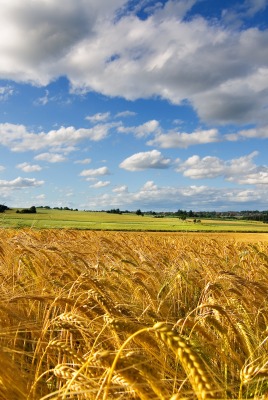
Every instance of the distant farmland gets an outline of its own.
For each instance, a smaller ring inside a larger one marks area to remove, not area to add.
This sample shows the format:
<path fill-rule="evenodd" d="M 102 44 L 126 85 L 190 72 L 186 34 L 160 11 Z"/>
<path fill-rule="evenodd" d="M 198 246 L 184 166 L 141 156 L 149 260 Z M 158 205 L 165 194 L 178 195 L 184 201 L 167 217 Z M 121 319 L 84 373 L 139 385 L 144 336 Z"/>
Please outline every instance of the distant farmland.
<path fill-rule="evenodd" d="M 185 221 L 175 217 L 155 218 L 151 216 L 141 216 L 130 213 L 120 215 L 103 212 L 93 212 L 75 211 L 55 210 L 37 209 L 37 214 L 19 214 L 14 210 L 10 210 L 0 215 L 0 227 L 4 228 L 8 227 L 15 228 L 27 227 L 38 228 L 63 228 L 100 230 L 143 231 L 170 231 L 215 232 L 219 231 L 226 232 L 268 232 L 268 225 L 262 222 L 241 220 L 207 219 L 202 219 L 201 222 L 194 222 L 193 218 L 186 219 Z"/>

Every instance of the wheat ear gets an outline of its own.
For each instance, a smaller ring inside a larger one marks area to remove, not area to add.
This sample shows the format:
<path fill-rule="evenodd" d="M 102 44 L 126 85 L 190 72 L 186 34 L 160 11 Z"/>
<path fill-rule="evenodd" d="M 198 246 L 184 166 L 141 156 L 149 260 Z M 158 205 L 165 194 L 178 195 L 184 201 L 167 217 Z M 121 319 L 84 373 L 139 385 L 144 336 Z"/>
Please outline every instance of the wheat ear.
<path fill-rule="evenodd" d="M 212 384 L 213 378 L 208 372 L 205 364 L 201 357 L 197 354 L 187 341 L 181 335 L 176 335 L 174 331 L 170 330 L 166 323 L 158 322 L 152 327 L 155 333 L 174 353 L 179 359 L 184 369 L 198 399 L 199 400 L 204 400 L 213 398 L 216 399 L 216 394 L 220 389 Z"/>

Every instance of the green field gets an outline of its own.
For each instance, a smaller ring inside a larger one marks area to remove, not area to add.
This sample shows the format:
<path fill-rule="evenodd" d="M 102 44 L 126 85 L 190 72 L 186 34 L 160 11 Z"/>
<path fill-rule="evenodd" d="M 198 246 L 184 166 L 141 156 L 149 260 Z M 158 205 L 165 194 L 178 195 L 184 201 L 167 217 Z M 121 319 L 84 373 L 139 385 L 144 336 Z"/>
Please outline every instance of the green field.
<path fill-rule="evenodd" d="M 7 211 L 0 215 L 0 228 L 18 228 L 29 227 L 41 229 L 42 228 L 59 228 L 99 230 L 130 231 L 167 231 L 174 232 L 178 231 L 199 232 L 216 232 L 220 231 L 227 232 L 268 232 L 268 225 L 262 222 L 238 220 L 220 220 L 204 219 L 199 223 L 194 223 L 193 219 L 187 219 L 185 222 L 178 218 L 167 217 L 163 218 L 156 218 L 149 216 L 138 216 L 134 213 L 124 214 L 120 215 L 101 212 L 70 211 L 60 210 L 49 210 L 41 208 L 37 210 L 37 214 L 18 214 L 15 209 Z"/>

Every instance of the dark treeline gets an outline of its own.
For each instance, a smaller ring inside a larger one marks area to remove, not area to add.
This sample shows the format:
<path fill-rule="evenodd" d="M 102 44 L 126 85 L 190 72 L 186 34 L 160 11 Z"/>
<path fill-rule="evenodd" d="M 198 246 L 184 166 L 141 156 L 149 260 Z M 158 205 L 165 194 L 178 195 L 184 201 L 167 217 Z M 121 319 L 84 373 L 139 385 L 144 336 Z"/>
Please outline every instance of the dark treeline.
<path fill-rule="evenodd" d="M 10 210 L 8 209 L 10 208 L 5 205 L 0 204 L 0 213 L 2 213 L 6 211 L 6 210 Z"/>
<path fill-rule="evenodd" d="M 223 219 L 242 220 L 262 221 L 268 224 L 268 210 L 264 211 L 253 210 L 235 211 L 220 211 L 222 212 L 214 211 L 188 211 L 179 209 L 179 210 L 174 212 L 166 211 L 157 212 L 155 211 L 141 211 L 140 209 L 136 211 L 128 211 L 130 210 L 121 211 L 119 208 L 106 211 L 108 213 L 120 214 L 131 213 L 135 213 L 138 215 L 145 215 L 152 216 L 156 218 L 172 217 L 176 217 L 184 220 L 188 218 L 199 219 Z M 104 212 L 104 210 L 101 211 Z"/>
<path fill-rule="evenodd" d="M 31 206 L 33 207 L 23 209 L 21 210 L 17 210 L 16 213 L 25 214 L 34 214 L 38 211 L 36 211 L 36 207 L 35 206 Z"/>
<path fill-rule="evenodd" d="M 78 211 L 77 207 L 76 209 L 75 209 L 67 207 L 55 207 L 51 208 L 50 206 L 38 206 L 38 208 L 43 209 L 51 210 L 49 209 L 57 210 L 74 211 Z"/>

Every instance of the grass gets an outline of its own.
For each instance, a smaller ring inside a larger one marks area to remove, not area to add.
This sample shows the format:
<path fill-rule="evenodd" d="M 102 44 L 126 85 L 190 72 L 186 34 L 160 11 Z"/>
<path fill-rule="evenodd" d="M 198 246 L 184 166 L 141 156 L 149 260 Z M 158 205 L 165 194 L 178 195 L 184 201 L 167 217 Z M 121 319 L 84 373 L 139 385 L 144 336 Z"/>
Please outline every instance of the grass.
<path fill-rule="evenodd" d="M 259 235 L 251 235 L 251 241 L 243 241 L 247 234 L 223 234 L 110 232 L 74 230 L 1 229 L 0 234 L 0 363 L 0 400 L 34 400 L 61 399 L 94 400 L 147 400 L 266 399 L 268 394 L 268 241 L 258 241 Z"/>
<path fill-rule="evenodd" d="M 8 211 L 0 216 L 0 227 L 5 228 L 20 228 L 24 227 L 47 228 L 89 229 L 94 230 L 136 231 L 171 231 L 208 232 L 215 232 L 219 231 L 226 232 L 268 232 L 268 225 L 261 222 L 237 220 L 202 220 L 201 223 L 194 223 L 192 219 L 184 221 L 178 218 L 155 218 L 148 216 L 138 216 L 135 214 L 126 214 L 120 215 L 101 212 L 65 211 L 38 209 L 37 214 L 18 214 L 13 210 Z"/>

